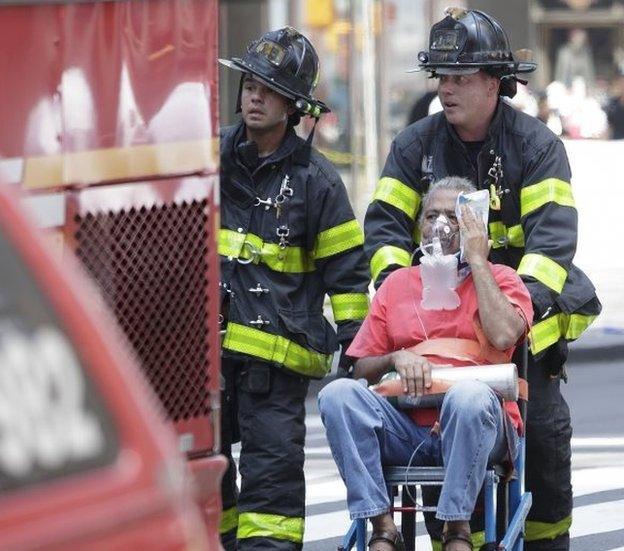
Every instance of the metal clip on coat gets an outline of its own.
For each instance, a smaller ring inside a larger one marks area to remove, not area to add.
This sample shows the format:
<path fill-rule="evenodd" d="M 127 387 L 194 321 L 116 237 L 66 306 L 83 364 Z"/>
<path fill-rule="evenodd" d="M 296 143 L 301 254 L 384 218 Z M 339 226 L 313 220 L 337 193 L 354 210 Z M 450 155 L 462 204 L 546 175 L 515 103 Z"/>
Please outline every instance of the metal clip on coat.
<path fill-rule="evenodd" d="M 261 253 L 260 249 L 255 245 L 249 241 L 245 240 L 241 249 L 241 253 L 236 259 L 239 264 L 248 265 L 246 264 L 255 263 L 259 260 Z M 244 254 L 247 250 L 249 254 L 248 258 L 245 258 L 246 254 Z"/>
<path fill-rule="evenodd" d="M 268 294 L 270 289 L 262 287 L 260 283 L 259 282 L 255 288 L 249 288 L 248 291 L 259 296 L 263 294 Z"/>
<path fill-rule="evenodd" d="M 280 226 L 276 229 L 276 233 L 279 238 L 279 245 L 281 249 L 285 249 L 289 242 L 286 238 L 288 237 L 290 232 L 288 227 L 284 225 L 281 226 Z"/>
<path fill-rule="evenodd" d="M 500 182 L 503 175 L 502 166 L 502 159 L 500 155 L 495 155 L 494 150 L 490 150 L 490 154 L 495 156 L 493 163 L 488 172 L 488 176 L 490 179 L 489 193 L 490 191 L 490 208 L 497 211 L 501 209 L 501 202 L 500 197 L 505 194 L 511 191 L 508 189 L 502 189 Z"/>
<path fill-rule="evenodd" d="M 258 316 L 256 320 L 251 320 L 248 324 L 255 326 L 261 326 L 270 325 L 270 321 L 268 320 L 264 320 L 260 314 L 258 314 Z"/>
<path fill-rule="evenodd" d="M 270 197 L 266 199 L 261 199 L 260 197 L 256 197 L 255 201 L 254 202 L 254 206 L 259 206 L 263 205 L 265 210 L 269 210 L 272 206 L 274 206 L 272 199 Z"/>

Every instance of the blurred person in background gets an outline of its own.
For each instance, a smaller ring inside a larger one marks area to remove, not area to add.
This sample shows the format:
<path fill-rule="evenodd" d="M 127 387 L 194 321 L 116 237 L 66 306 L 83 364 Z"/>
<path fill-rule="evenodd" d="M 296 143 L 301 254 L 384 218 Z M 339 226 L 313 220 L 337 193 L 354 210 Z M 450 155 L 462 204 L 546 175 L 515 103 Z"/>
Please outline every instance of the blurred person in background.
<path fill-rule="evenodd" d="M 411 108 L 408 117 L 407 126 L 431 114 L 430 109 L 432 103 L 437 97 L 437 91 L 428 91 L 418 98 Z"/>
<path fill-rule="evenodd" d="M 420 68 L 439 78 L 438 93 L 444 111 L 425 118 L 406 128 L 395 138 L 365 218 L 366 249 L 377 288 L 392 271 L 410 264 L 419 240 L 415 225 L 423 196 L 431 183 L 450 175 L 465 176 L 490 193 L 489 231 L 493 244 L 489 260 L 515 268 L 529 289 L 535 314 L 531 334 L 528 375 L 531 398 L 528 404 L 526 487 L 534 496 L 525 529 L 527 551 L 568 550 L 572 508 L 571 465 L 571 426 L 569 409 L 560 391 L 561 380 L 566 380 L 567 343 L 582 334 L 602 308 L 593 286 L 585 274 L 572 264 L 577 242 L 577 214 L 572 193 L 570 168 L 563 143 L 540 121 L 512 108 L 501 97 L 515 97 L 520 74 L 534 71 L 536 64 L 513 56 L 506 34 L 498 22 L 482 11 L 448 8 L 444 19 L 432 26 L 428 51 L 419 53 Z M 429 533 L 441 537 L 442 527 L 430 513 L 424 514 Z M 474 518 L 473 532 L 482 530 L 482 519 Z M 429 503 L 433 496 L 425 495 Z"/>
<path fill-rule="evenodd" d="M 615 80 L 612 86 L 612 94 L 607 103 L 606 108 L 610 131 L 610 139 L 624 139 L 624 74 L 620 74 Z"/>
<path fill-rule="evenodd" d="M 561 82 L 569 88 L 572 87 L 573 82 L 576 77 L 582 78 L 588 88 L 593 88 L 595 78 L 594 65 L 591 49 L 588 44 L 587 31 L 578 28 L 570 30 L 568 41 L 560 47 L 557 53 L 555 68 L 555 80 Z"/>
<path fill-rule="evenodd" d="M 535 97 L 526 84 L 518 83 L 517 86 L 517 92 L 513 98 L 505 98 L 506 103 L 507 102 L 515 108 L 527 114 L 535 117 L 538 113 L 538 105 Z"/>
<path fill-rule="evenodd" d="M 549 127 L 548 128 L 557 136 L 561 136 L 563 131 L 560 117 L 559 117 L 558 113 L 551 109 L 547 92 L 543 91 L 538 94 L 537 107 L 537 118 Z"/>
<path fill-rule="evenodd" d="M 587 88 L 584 80 L 580 77 L 574 77 L 571 88 L 567 89 L 566 99 L 561 110 L 561 115 L 563 124 L 564 136 L 573 139 L 598 139 L 607 137 L 608 127 L 607 117 L 598 100 L 592 95 L 587 95 Z"/>

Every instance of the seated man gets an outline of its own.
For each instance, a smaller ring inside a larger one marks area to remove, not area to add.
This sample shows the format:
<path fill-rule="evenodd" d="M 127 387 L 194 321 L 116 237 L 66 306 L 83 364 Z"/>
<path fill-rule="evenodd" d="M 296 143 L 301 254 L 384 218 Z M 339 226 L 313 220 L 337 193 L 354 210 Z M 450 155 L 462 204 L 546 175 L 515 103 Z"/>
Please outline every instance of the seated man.
<path fill-rule="evenodd" d="M 443 549 L 450 551 L 472 550 L 469 522 L 489 464 L 515 455 L 521 420 L 516 402 L 506 402 L 503 408 L 498 397 L 487 385 L 474 381 L 457 382 L 446 394 L 440 409 L 397 410 L 384 398 L 352 379 L 338 379 L 325 387 L 319 395 L 319 407 L 333 456 L 347 488 L 347 500 L 351 518 L 370 518 L 374 527 L 369 549 L 376 551 L 404 548 L 389 510 L 390 505 L 381 465 L 446 465 L 446 476 L 439 500 L 436 517 L 444 522 Z M 418 396 L 431 386 L 431 364 L 471 365 L 470 361 L 458 360 L 457 355 L 436 355 L 427 359 L 405 349 L 430 339 L 449 337 L 477 341 L 493 352 L 488 356 L 510 360 L 516 344 L 527 334 L 533 314 L 528 290 L 512 268 L 488 263 L 488 240 L 484 224 L 464 205 L 459 222 L 454 214 L 458 193 L 476 191 L 469 180 L 449 176 L 433 184 L 423 202 L 420 224 L 423 245 L 431 243 L 437 230 L 445 254 L 458 253 L 461 240 L 466 266 L 459 271 L 463 278 L 456 289 L 461 302 L 456 310 L 423 309 L 421 302 L 423 288 L 420 266 L 399 269 L 390 275 L 375 295 L 369 314 L 348 350 L 349 355 L 357 359 L 352 377 L 376 383 L 391 369 L 399 373 L 406 395 Z M 498 363 L 485 360 L 477 363 Z"/>

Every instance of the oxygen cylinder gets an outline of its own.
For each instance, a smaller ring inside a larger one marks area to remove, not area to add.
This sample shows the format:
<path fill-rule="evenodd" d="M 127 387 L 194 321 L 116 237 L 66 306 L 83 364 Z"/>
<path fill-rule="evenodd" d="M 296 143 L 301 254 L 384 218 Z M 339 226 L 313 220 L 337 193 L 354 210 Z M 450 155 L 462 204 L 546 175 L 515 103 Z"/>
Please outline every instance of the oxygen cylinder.
<path fill-rule="evenodd" d="M 419 408 L 428 408 L 440 406 L 446 392 L 456 382 L 467 380 L 480 381 L 491 387 L 501 398 L 511 401 L 517 401 L 519 392 L 517 368 L 514 363 L 463 367 L 441 366 L 433 366 L 431 372 L 432 384 L 431 388 L 426 390 L 424 395 L 416 397 L 406 396 L 403 391 L 403 385 L 397 373 L 393 371 L 383 376 L 379 384 L 371 388 L 377 393 L 388 398 L 396 397 L 398 407 L 406 409 Z"/>

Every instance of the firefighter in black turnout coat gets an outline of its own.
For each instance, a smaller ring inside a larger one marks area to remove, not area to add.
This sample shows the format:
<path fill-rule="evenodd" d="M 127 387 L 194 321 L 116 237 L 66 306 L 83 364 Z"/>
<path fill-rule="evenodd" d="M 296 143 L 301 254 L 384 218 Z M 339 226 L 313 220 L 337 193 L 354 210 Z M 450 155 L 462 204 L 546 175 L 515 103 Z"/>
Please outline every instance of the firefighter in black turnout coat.
<path fill-rule="evenodd" d="M 333 354 L 341 343 L 344 352 L 367 313 L 369 273 L 363 250 L 363 233 L 353 214 L 344 185 L 333 166 L 306 141 L 295 135 L 294 127 L 304 114 L 317 118 L 329 109 L 312 96 L 319 74 L 319 60 L 311 43 L 296 30 L 288 27 L 266 34 L 250 44 L 243 57 L 219 61 L 242 73 L 237 110 L 242 112 L 242 123 L 221 131 L 221 227 L 217 243 L 221 261 L 223 377 L 223 453 L 230 456 L 230 466 L 223 483 L 222 541 L 226 550 L 294 550 L 303 547 L 305 485 L 304 476 L 305 398 L 310 378 L 322 378 L 330 368 Z M 242 445 L 239 466 L 242 482 L 239 495 L 236 486 L 236 467 L 231 457 L 231 446 L 239 437 Z M 338 334 L 323 316 L 324 296 L 329 295 Z M 343 354 L 340 367 L 346 367 Z"/>
<path fill-rule="evenodd" d="M 528 374 L 530 393 L 526 423 L 527 451 L 526 486 L 533 494 L 533 503 L 526 526 L 526 549 L 568 549 L 572 506 L 571 475 L 571 427 L 568 407 L 560 392 L 560 381 L 565 378 L 564 362 L 567 356 L 567 342 L 578 337 L 601 310 L 592 282 L 572 263 L 577 241 L 577 216 L 570 182 L 571 174 L 564 146 L 539 120 L 512 109 L 500 96 L 514 97 L 519 73 L 534 71 L 534 63 L 513 58 L 506 33 L 494 19 L 480 11 L 448 8 L 446 17 L 431 28 L 429 51 L 419 53 L 420 69 L 439 79 L 438 92 L 444 111 L 410 125 L 395 138 L 365 219 L 366 249 L 376 287 L 393 269 L 410 264 L 411 255 L 420 240 L 415 231 L 421 198 L 431 182 L 450 175 L 465 176 L 490 193 L 489 233 L 493 243 L 490 261 L 514 267 L 528 286 L 536 312 L 530 336 Z M 439 538 L 439 528 L 428 522 L 429 531 Z M 479 530 L 478 521 L 472 531 Z"/>

